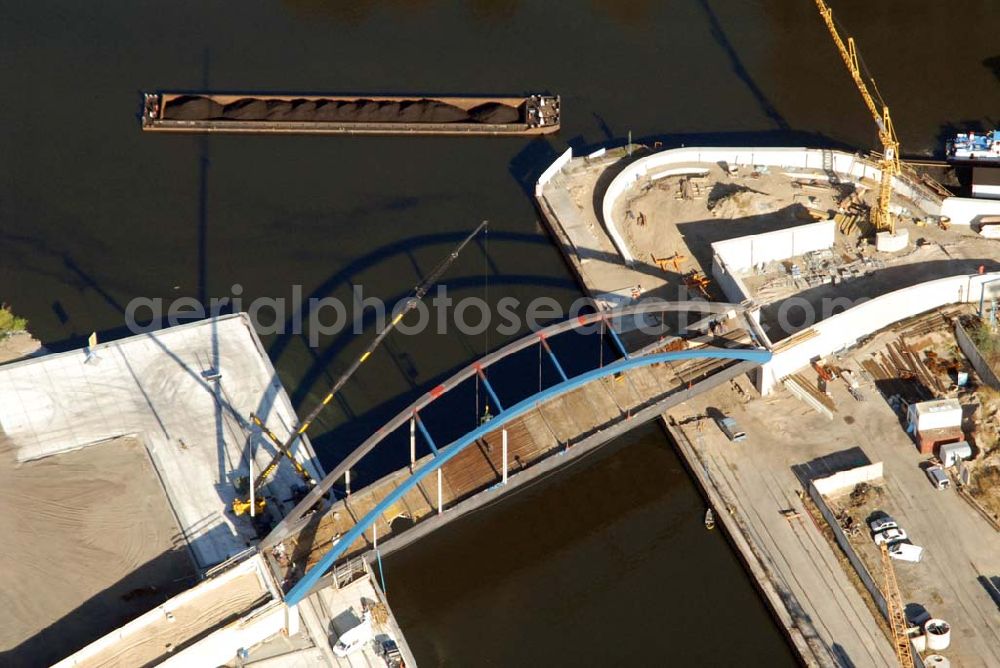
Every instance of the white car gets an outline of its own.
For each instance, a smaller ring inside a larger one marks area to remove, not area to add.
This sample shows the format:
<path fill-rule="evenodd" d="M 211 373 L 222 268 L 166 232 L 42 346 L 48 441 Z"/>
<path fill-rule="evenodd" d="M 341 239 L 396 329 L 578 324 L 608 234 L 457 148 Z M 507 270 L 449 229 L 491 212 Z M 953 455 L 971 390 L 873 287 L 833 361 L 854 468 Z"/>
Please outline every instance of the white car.
<path fill-rule="evenodd" d="M 366 643 L 374 639 L 375 636 L 370 613 L 365 611 L 362 622 L 344 632 L 339 638 L 333 649 L 334 654 L 343 658 L 362 649 Z"/>
<path fill-rule="evenodd" d="M 897 528 L 890 528 L 878 533 L 874 534 L 874 541 L 876 545 L 886 544 L 889 545 L 907 540 L 907 534 L 903 529 Z"/>
<path fill-rule="evenodd" d="M 898 528 L 898 524 L 891 516 L 885 515 L 873 520 L 869 524 L 870 528 L 873 534 L 876 534 L 885 530 Z"/>

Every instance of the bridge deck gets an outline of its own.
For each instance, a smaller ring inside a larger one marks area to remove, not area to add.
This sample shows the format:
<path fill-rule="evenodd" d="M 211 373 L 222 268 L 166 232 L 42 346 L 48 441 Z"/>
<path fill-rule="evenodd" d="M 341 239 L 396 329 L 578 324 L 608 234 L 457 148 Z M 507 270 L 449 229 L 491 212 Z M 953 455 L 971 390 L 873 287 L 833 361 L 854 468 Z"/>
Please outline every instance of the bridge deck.
<path fill-rule="evenodd" d="M 690 360 L 633 369 L 616 376 L 599 380 L 541 404 L 530 412 L 508 423 L 508 474 L 513 475 L 552 455 L 570 447 L 588 437 L 631 418 L 634 412 L 657 403 L 732 364 L 732 360 Z M 290 558 L 282 567 L 281 577 L 293 582 L 315 564 L 337 538 L 345 533 L 409 476 L 409 467 L 396 471 L 335 503 L 324 513 L 314 515 L 304 527 L 284 541 L 285 552 Z M 502 430 L 498 428 L 444 464 L 441 469 L 440 505 L 445 509 L 500 482 L 502 478 Z M 341 562 L 372 548 L 376 536 L 380 543 L 438 512 L 438 477 L 431 475 L 378 517 L 374 527 L 353 543 L 341 558 Z M 746 344 L 743 332 L 733 332 L 731 342 Z M 428 455 L 415 463 L 417 468 L 433 457 Z M 406 518 L 412 522 L 393 523 L 399 517 Z"/>

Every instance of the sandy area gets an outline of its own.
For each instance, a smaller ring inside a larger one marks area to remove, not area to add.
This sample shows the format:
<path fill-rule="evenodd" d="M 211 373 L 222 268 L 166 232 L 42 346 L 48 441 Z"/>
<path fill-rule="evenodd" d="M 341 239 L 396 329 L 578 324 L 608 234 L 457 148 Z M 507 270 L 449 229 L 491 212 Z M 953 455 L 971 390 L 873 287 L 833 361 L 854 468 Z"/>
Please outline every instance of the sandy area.
<path fill-rule="evenodd" d="M 134 438 L 123 438 L 16 466 L 11 452 L 0 445 L 0 534 L 5 537 L 5 548 L 0 555 L 0 607 L 4 612 L 0 632 L 0 665 L 41 665 L 60 659 L 191 585 L 194 571 L 156 473 L 142 444 Z"/>
<path fill-rule="evenodd" d="M 42 345 L 27 332 L 15 332 L 8 336 L 0 339 L 0 363 L 8 362 L 20 359 L 43 352 Z"/>
<path fill-rule="evenodd" d="M 792 188 L 792 180 L 779 174 L 762 174 L 752 176 L 744 170 L 740 175 L 731 176 L 713 164 L 705 178 L 674 176 L 652 180 L 641 179 L 618 201 L 614 213 L 616 220 L 623 221 L 622 231 L 635 257 L 641 262 L 655 262 L 654 258 L 669 259 L 678 253 L 678 265 L 682 273 L 695 268 L 710 275 L 712 263 L 711 243 L 731 238 L 777 230 L 813 222 L 809 209 L 824 213 L 834 207 L 836 191 L 826 186 L 807 191 Z"/>

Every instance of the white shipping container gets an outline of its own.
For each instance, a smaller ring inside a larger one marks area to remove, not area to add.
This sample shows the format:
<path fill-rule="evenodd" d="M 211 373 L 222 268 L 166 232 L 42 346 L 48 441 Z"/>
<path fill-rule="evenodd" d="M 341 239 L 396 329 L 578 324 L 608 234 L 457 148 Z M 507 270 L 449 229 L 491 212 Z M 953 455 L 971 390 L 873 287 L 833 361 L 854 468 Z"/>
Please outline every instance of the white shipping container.
<path fill-rule="evenodd" d="M 920 432 L 935 429 L 941 429 L 961 427 L 962 421 L 962 406 L 957 399 L 938 400 L 922 402 L 910 405 L 908 412 L 908 422 L 910 429 Z"/>
<path fill-rule="evenodd" d="M 957 464 L 959 461 L 971 459 L 972 455 L 971 447 L 967 441 L 960 441 L 962 442 L 951 443 L 940 446 L 939 451 L 939 458 L 945 468 L 951 467 Z"/>

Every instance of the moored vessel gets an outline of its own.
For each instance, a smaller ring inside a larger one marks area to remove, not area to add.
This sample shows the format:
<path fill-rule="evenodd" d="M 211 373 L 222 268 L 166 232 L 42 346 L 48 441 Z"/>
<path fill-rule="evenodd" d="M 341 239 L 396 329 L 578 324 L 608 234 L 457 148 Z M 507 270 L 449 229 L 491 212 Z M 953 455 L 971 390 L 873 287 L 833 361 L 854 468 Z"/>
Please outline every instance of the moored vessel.
<path fill-rule="evenodd" d="M 984 132 L 976 132 L 958 133 L 946 144 L 946 154 L 949 161 L 954 162 L 974 161 L 978 163 L 995 163 L 1000 166 L 1000 128 Z"/>
<path fill-rule="evenodd" d="M 531 135 L 557 132 L 560 126 L 560 96 L 537 94 L 515 97 L 449 96 L 360 96 L 277 94 L 253 94 L 157 92 L 144 94 L 141 126 L 144 131 L 254 133 L 329 134 L 474 135 Z"/>

